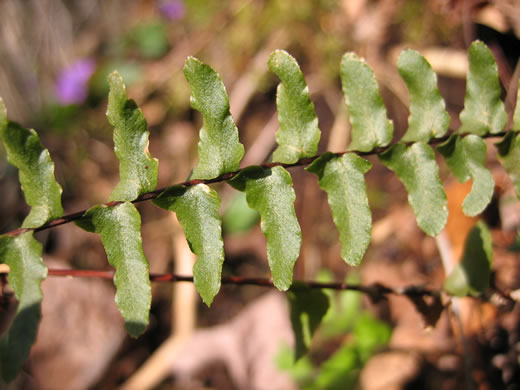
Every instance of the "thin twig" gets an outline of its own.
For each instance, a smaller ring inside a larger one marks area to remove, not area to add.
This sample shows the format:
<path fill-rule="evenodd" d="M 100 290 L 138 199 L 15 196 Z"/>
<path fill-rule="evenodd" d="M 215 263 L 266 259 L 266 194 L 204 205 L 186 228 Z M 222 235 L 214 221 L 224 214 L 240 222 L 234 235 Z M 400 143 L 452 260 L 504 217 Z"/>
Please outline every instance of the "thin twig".
<path fill-rule="evenodd" d="M 235 171 L 225 173 L 213 179 L 194 179 L 175 184 L 171 186 L 160 188 L 142 195 L 130 202 L 135 203 L 151 200 L 157 198 L 161 193 L 170 188 L 178 186 L 190 187 L 199 184 L 210 184 L 224 182 L 230 180 L 236 176 L 242 171 L 249 167 L 245 167 Z M 3 235 L 14 237 L 29 231 L 33 231 L 37 232 L 52 228 L 78 220 L 86 213 L 87 209 L 72 213 L 48 222 L 40 227 L 34 228 L 21 228 L 4 233 Z M 261 165 L 259 166 L 265 169 L 269 169 L 278 166 L 286 168 L 290 168 L 309 165 L 320 157 L 321 153 L 312 157 L 303 158 L 294 163 L 289 163 L 274 162 Z M 355 153 L 360 156 L 365 156 L 378 155 L 388 150 L 393 144 L 387 146 L 376 148 L 370 152 L 348 151 L 333 153 L 336 156 L 340 157 L 347 153 Z M 452 134 L 442 137 L 433 139 L 428 142 L 429 145 L 436 145 L 447 141 Z M 499 133 L 482 135 L 481 138 L 492 138 L 505 136 L 508 132 L 504 131 Z M 124 202 L 121 201 L 112 201 L 102 204 L 107 207 L 113 207 Z M 415 142 L 404 143 L 409 146 Z M 460 133 L 460 136 L 468 135 Z"/>
<path fill-rule="evenodd" d="M 399 287 L 391 287 L 378 283 L 374 283 L 366 285 L 345 283 L 346 282 L 323 282 L 308 280 L 293 280 L 292 288 L 330 289 L 331 290 L 344 291 L 348 290 L 355 291 L 368 295 L 372 300 L 377 301 L 385 299 L 387 295 L 394 295 L 405 296 L 409 298 L 418 298 L 431 297 L 435 299 L 440 299 L 442 295 L 449 297 L 444 290 L 439 290 L 426 287 L 422 285 L 411 285 Z M 114 276 L 114 270 L 57 269 L 48 268 L 48 276 L 59 277 L 74 277 L 107 279 L 112 280 Z M 233 285 L 242 286 L 246 285 L 272 288 L 276 288 L 271 278 L 265 278 L 234 276 L 222 276 L 221 281 L 222 285 Z M 493 304 L 506 306 L 517 302 L 508 294 L 496 288 L 492 285 L 487 293 L 482 295 L 471 297 L 478 300 L 489 302 Z M 149 276 L 151 282 L 172 283 L 184 282 L 193 283 L 194 280 L 192 275 L 182 275 L 174 273 L 151 273 Z M 501 300 L 492 299 L 493 294 L 498 294 Z M 0 271 L 0 275 L 7 275 L 8 271 Z"/>
<path fill-rule="evenodd" d="M 442 309 L 450 306 L 452 297 L 443 290 L 432 289 L 421 285 L 411 285 L 399 287 L 391 287 L 378 283 L 365 285 L 336 282 L 325 282 L 302 280 L 294 280 L 291 288 L 296 289 L 300 288 L 325 289 L 340 291 L 355 291 L 367 295 L 374 303 L 387 299 L 387 295 L 395 295 L 407 297 L 421 314 L 425 315 L 427 311 L 437 310 L 439 315 Z M 48 270 L 48 276 L 59 277 L 75 277 L 107 279 L 112 280 L 115 274 L 113 270 L 52 269 Z M 468 297 L 502 307 L 511 309 L 516 304 L 516 300 L 507 293 L 492 285 L 485 294 Z M 233 276 L 222 276 L 221 281 L 222 285 L 255 286 L 271 288 L 276 288 L 271 278 L 264 278 Z M 174 283 L 183 282 L 194 283 L 194 278 L 190 275 L 183 275 L 172 273 L 158 274 L 153 272 L 149 276 L 151 282 Z M 9 270 L 0 270 L 0 276 L 8 275 Z M 501 299 L 496 299 L 497 295 Z"/>
<path fill-rule="evenodd" d="M 293 286 L 300 286 L 315 289 L 350 290 L 366 294 L 372 299 L 376 301 L 384 299 L 387 294 L 402 295 L 410 297 L 425 296 L 440 297 L 440 291 L 433 290 L 419 286 L 409 286 L 402 288 L 391 288 L 378 283 L 367 285 L 352 284 L 333 282 L 303 281 L 294 281 Z M 110 270 L 91 270 L 69 269 L 48 269 L 48 276 L 67 277 L 79 277 L 94 278 L 113 279 L 114 275 L 114 271 Z M 258 286 L 270 288 L 276 288 L 272 279 L 264 278 L 233 276 L 222 276 L 221 281 L 223 285 L 245 285 Z M 157 274 L 151 273 L 149 279 L 153 282 L 188 282 L 193 283 L 193 276 L 173 274 L 175 273 Z"/>

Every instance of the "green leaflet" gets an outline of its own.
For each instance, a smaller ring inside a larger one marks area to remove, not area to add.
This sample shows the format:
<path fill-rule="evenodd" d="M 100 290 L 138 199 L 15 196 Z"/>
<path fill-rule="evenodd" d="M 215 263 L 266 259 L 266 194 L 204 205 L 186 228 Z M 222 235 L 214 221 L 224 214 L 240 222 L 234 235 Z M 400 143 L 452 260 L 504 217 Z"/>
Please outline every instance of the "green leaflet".
<path fill-rule="evenodd" d="M 314 289 L 295 283 L 289 290 L 287 294 L 290 307 L 290 317 L 295 339 L 295 360 L 297 360 L 305 354 L 310 346 L 313 334 L 318 327 L 329 308 L 329 298 L 322 290 Z"/>
<path fill-rule="evenodd" d="M 494 188 L 494 181 L 491 172 L 485 167 L 486 155 L 486 145 L 483 139 L 475 135 L 468 135 L 464 137 L 453 135 L 445 142 L 438 146 L 438 150 L 444 157 L 450 169 L 455 176 L 461 183 L 466 181 L 471 178 L 473 181 L 471 190 L 464 200 L 463 205 L 463 212 L 469 216 L 474 216 L 482 212 L 491 200 Z"/>
<path fill-rule="evenodd" d="M 408 147 L 403 144 L 396 144 L 383 153 L 379 155 L 379 158 L 385 166 L 394 171 L 407 190 L 409 202 L 413 209 L 419 226 L 425 233 L 431 236 L 436 236 L 444 227 L 446 223 L 448 214 L 447 199 L 438 175 L 438 167 L 435 160 L 435 155 L 431 147 L 423 143 L 415 143 Z"/>
<path fill-rule="evenodd" d="M 294 58 L 283 50 L 278 50 L 272 53 L 268 61 L 269 69 L 282 80 L 277 89 L 277 106 L 280 128 L 276 135 L 278 146 L 273 155 L 273 161 L 287 163 L 294 163 L 302 158 L 314 156 L 317 152 L 320 135 L 320 131 L 318 127 L 318 121 L 312 101 L 310 100 L 308 88 L 298 64 Z"/>
<path fill-rule="evenodd" d="M 40 305 L 42 297 L 41 282 L 47 275 L 47 269 L 41 258 L 42 245 L 34 239 L 32 232 L 26 232 L 16 237 L 0 236 L 0 262 L 5 263 L 10 267 L 9 283 L 15 292 L 18 302 L 16 315 L 8 331 L 0 341 L 0 369 L 3 380 L 10 381 L 14 379 L 29 355 L 30 349 L 35 340 L 40 318 Z M 24 221 L 22 227 L 36 228 L 53 219 L 58 218 L 63 214 L 61 199 L 62 190 L 54 176 L 54 165 L 47 150 L 41 144 L 38 136 L 34 130 L 28 130 L 8 120 L 5 106 L 0 98 L 0 137 L 7 152 L 8 161 L 19 169 L 19 178 L 27 204 L 31 207 L 31 211 Z"/>
<path fill-rule="evenodd" d="M 54 175 L 54 165 L 47 150 L 41 144 L 38 136 L 34 130 L 26 129 L 15 123 L 8 121 L 5 107 L 2 100 L 0 100 L 0 137 L 6 149 L 9 163 L 19 169 L 19 178 L 26 202 L 31 208 L 29 215 L 25 218 L 22 227 L 29 228 L 39 227 L 50 220 L 61 217 L 63 213 L 61 202 L 62 187 L 56 182 Z"/>
<path fill-rule="evenodd" d="M 153 200 L 157 206 L 175 212 L 180 223 L 183 227 L 190 248 L 198 257 L 193 269 L 194 283 L 204 302 L 209 306 L 220 289 L 222 266 L 224 259 L 224 254 L 222 234 L 222 223 L 219 213 L 220 200 L 216 192 L 205 184 L 201 184 L 190 187 L 178 186 L 170 187 Z"/>
<path fill-rule="evenodd" d="M 290 174 L 283 168 L 279 166 L 267 169 L 257 166 L 249 166 L 228 182 L 236 189 L 246 192 L 247 201 L 250 207 L 258 211 L 261 217 L 261 228 L 267 240 L 267 255 L 275 286 L 280 290 L 285 291 L 291 286 L 294 264 L 299 256 L 302 238 L 299 224 L 294 209 L 295 195 Z"/>
<path fill-rule="evenodd" d="M 100 234 L 109 262 L 115 269 L 114 283 L 117 291 L 115 298 L 116 303 L 125 321 L 125 327 L 130 336 L 136 338 L 144 332 L 148 324 L 151 301 L 151 287 L 149 277 L 149 265 L 142 248 L 142 242 L 140 230 L 141 220 L 139 213 L 132 203 L 125 202 L 112 207 L 98 205 L 90 208 L 76 224 L 87 231 Z"/>
<path fill-rule="evenodd" d="M 509 175 L 514 185 L 516 194 L 520 199 L 520 133 L 509 131 L 501 142 L 495 144 L 498 150 L 499 154 L 498 153 L 499 160 Z"/>
<path fill-rule="evenodd" d="M 504 108 L 504 105 L 500 98 L 501 90 L 496 62 L 490 49 L 481 41 L 474 41 L 469 48 L 469 71 L 467 75 L 466 92 L 464 104 L 464 108 L 460 115 L 462 125 L 458 132 L 461 133 L 469 133 L 483 136 L 489 132 L 493 134 L 503 131 L 507 121 L 507 115 Z"/>
<path fill-rule="evenodd" d="M 198 145 L 199 161 L 192 174 L 192 179 L 212 179 L 224 173 L 237 170 L 244 153 L 244 147 L 239 141 L 237 128 L 231 116 L 229 109 L 229 100 L 223 83 L 220 76 L 209 66 L 192 57 L 187 58 L 184 68 L 184 75 L 192 87 L 191 106 L 201 113 L 203 118 L 203 126 L 200 130 L 200 140 Z"/>
<path fill-rule="evenodd" d="M 408 121 L 408 129 L 400 142 L 423 142 L 427 143 L 431 138 L 438 138 L 443 136 L 447 132 L 450 121 L 450 117 L 445 108 L 445 104 L 437 88 L 437 78 L 430 65 L 423 56 L 414 50 L 405 50 L 400 55 L 397 63 L 399 72 L 405 83 L 409 91 L 410 103 L 410 115 Z"/>
<path fill-rule="evenodd" d="M 2 263 L 6 263 L 10 268 L 8 276 L 9 284 L 15 292 L 18 303 L 16 315 L 9 329 L 0 341 L 0 370 L 2 379 L 6 382 L 12 381 L 21 369 L 28 356 L 32 345 L 35 341 L 41 315 L 40 306 L 42 298 L 41 281 L 47 277 L 47 269 L 41 258 L 42 246 L 33 236 L 33 232 L 29 231 L 16 237 L 0 236 L 0 259 Z"/>
<path fill-rule="evenodd" d="M 491 270 L 493 253 L 491 235 L 485 224 L 480 220 L 471 231 L 466 239 L 464 253 L 461 262 L 456 265 L 444 283 L 444 289 L 449 293 L 456 296 L 477 295 L 484 292 L 488 288 Z"/>
<path fill-rule="evenodd" d="M 143 114 L 134 101 L 127 98 L 125 87 L 121 76 L 115 71 L 108 78 L 110 89 L 107 116 L 109 122 L 114 128 L 114 151 L 120 162 L 120 181 L 111 194 L 110 200 L 130 201 L 135 199 L 140 195 L 154 190 L 157 186 L 158 166 L 157 159 L 152 158 L 148 150 L 149 134 L 146 121 Z"/>
<path fill-rule="evenodd" d="M 315 161 L 306 169 L 310 172 L 315 173 L 319 178 L 320 187 L 327 192 L 328 200 L 332 213 L 334 222 L 339 232 L 341 247 L 341 257 L 350 265 L 355 266 L 359 265 L 370 242 L 371 237 L 372 219 L 367 197 L 364 176 L 371 168 L 371 164 L 367 161 L 352 153 L 348 153 L 339 158 L 328 151 Z"/>
<path fill-rule="evenodd" d="M 342 58 L 340 71 L 343 91 L 348 109 L 350 119 L 352 126 L 352 141 L 348 149 L 364 152 L 371 152 L 374 148 L 388 145 L 391 141 L 393 134 L 393 123 L 387 119 L 386 109 L 380 95 L 377 83 L 373 72 L 366 62 L 354 53 L 346 53 Z"/>

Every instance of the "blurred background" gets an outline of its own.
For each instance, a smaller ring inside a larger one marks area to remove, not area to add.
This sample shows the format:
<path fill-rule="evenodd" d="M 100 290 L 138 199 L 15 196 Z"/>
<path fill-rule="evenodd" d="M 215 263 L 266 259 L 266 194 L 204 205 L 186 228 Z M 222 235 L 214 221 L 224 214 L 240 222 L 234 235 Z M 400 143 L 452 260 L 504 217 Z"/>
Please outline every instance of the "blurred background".
<path fill-rule="evenodd" d="M 344 53 L 352 50 L 365 58 L 374 71 L 398 141 L 407 128 L 408 95 L 396 67 L 397 56 L 404 47 L 418 49 L 430 62 L 438 75 L 439 88 L 451 117 L 450 130 L 457 130 L 465 92 L 465 77 L 468 68 L 466 50 L 472 40 L 482 39 L 496 56 L 508 114 L 513 110 L 520 71 L 520 3 L 515 0 L 255 0 L 243 1 L 181 0 L 70 1 L 60 0 L 0 1 L 0 91 L 10 119 L 37 130 L 55 163 L 66 214 L 105 202 L 118 180 L 118 161 L 113 153 L 112 130 L 105 117 L 108 90 L 107 75 L 115 69 L 122 75 L 130 96 L 144 112 L 150 131 L 150 153 L 159 160 L 159 187 L 184 181 L 195 164 L 201 116 L 189 106 L 190 89 L 181 69 L 187 56 L 195 56 L 220 72 L 230 98 L 231 111 L 246 151 L 242 166 L 266 163 L 275 147 L 274 135 L 278 127 L 275 102 L 278 79 L 267 70 L 267 57 L 274 49 L 285 49 L 297 59 L 306 78 L 322 132 L 319 151 L 343 151 L 349 143 L 349 124 L 339 77 L 339 64 Z M 394 297 L 382 302 L 371 302 L 355 293 L 330 294 L 333 305 L 315 339 L 309 355 L 294 365 L 291 358 L 293 342 L 285 296 L 259 287 L 223 286 L 210 309 L 205 306 L 189 284 L 153 284 L 153 302 L 150 325 L 145 335 L 135 341 L 126 336 L 113 299 L 114 291 L 110 281 L 49 278 L 44 284 L 43 319 L 36 344 L 21 377 L 8 388 L 185 389 L 520 389 L 520 334 L 518 305 L 499 310 L 493 305 L 462 301 L 468 315 L 443 312 L 438 321 L 427 321 L 406 298 Z M 303 234 L 303 248 L 295 269 L 295 278 L 384 284 L 395 287 L 417 284 L 439 289 L 444 279 L 444 267 L 438 250 L 439 240 L 425 236 L 417 227 L 403 185 L 374 158 L 369 158 L 373 166 L 366 179 L 374 223 L 372 243 L 359 270 L 341 261 L 338 238 L 326 199 L 315 178 L 299 167 L 291 170 L 297 197 L 296 210 Z M 223 183 L 214 186 L 221 197 L 226 258 L 223 274 L 269 278 L 265 247 L 256 213 L 248 209 L 244 196 Z M 493 142 L 489 143 L 489 163 L 497 183 L 496 199 L 483 216 L 493 229 L 495 249 L 494 283 L 507 293 L 520 288 L 520 259 L 513 244 L 520 218 L 509 180 L 497 163 Z M 140 205 L 144 251 L 149 260 L 151 272 L 191 274 L 193 259 L 174 215 L 145 202 Z M 37 234 L 44 247 L 46 264 L 53 268 L 109 269 L 99 238 L 71 224 Z M 2 233 L 19 227 L 27 212 L 14 167 L 7 165 L 4 151 L 0 149 L 0 229 Z M 439 159 L 449 201 L 450 219 L 440 240 L 450 243 L 453 259 L 460 257 L 466 233 L 477 219 L 465 217 L 459 207 L 470 186 L 457 184 Z M 3 277 L 3 297 L 10 296 Z"/>

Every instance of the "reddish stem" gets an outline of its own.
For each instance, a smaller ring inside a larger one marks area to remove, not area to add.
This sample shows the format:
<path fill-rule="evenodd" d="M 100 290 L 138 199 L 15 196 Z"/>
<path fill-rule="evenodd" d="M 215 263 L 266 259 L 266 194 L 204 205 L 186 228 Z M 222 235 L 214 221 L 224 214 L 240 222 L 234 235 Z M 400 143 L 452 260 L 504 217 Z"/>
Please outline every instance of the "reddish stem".
<path fill-rule="evenodd" d="M 168 188 L 176 186 L 183 186 L 188 187 L 200 184 L 209 184 L 226 181 L 231 179 L 240 173 L 240 172 L 246 168 L 242 168 L 236 171 L 225 173 L 213 179 L 196 179 L 190 180 L 167 187 L 160 188 L 140 196 L 131 203 L 136 203 L 157 198 L 160 194 Z M 87 210 L 82 210 L 48 222 L 37 228 L 20 228 L 3 234 L 11 237 L 17 236 L 28 231 L 40 231 L 55 227 L 72 222 L 81 218 Z M 303 158 L 296 162 L 291 164 L 276 162 L 269 163 L 261 165 L 262 168 L 267 169 L 277 166 L 281 166 L 285 168 L 289 168 L 308 165 L 320 157 L 322 155 L 317 155 L 313 157 Z M 355 153 L 361 156 L 378 155 L 389 149 L 393 145 L 389 145 L 384 147 L 380 147 L 368 152 L 349 151 L 334 153 L 337 156 L 341 156 L 347 153 Z M 430 140 L 428 145 L 435 145 L 446 141 L 452 135 L 450 134 L 443 137 Z M 500 137 L 506 135 L 507 131 L 495 134 L 487 134 L 482 136 L 482 138 Z M 105 206 L 112 207 L 121 203 L 120 201 L 112 201 L 104 204 Z M 413 144 L 413 141 L 406 144 L 409 145 Z M 465 134 L 458 134 L 461 136 L 467 135 Z"/>

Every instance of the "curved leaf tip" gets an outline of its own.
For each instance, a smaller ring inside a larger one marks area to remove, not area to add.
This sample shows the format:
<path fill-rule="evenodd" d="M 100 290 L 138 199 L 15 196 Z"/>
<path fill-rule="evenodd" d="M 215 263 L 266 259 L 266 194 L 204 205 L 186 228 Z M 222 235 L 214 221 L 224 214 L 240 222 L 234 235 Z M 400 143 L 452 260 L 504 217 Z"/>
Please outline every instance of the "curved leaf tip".
<path fill-rule="evenodd" d="M 238 130 L 231 116 L 228 96 L 220 75 L 209 66 L 193 57 L 188 57 L 184 66 L 184 74 L 192 89 L 190 101 L 193 108 L 200 112 L 203 118 L 203 126 L 200 130 L 200 138 L 198 146 L 199 160 L 191 175 L 192 179 L 211 179 L 225 173 L 237 170 L 244 153 L 244 147 L 239 141 Z"/>
<path fill-rule="evenodd" d="M 200 65 L 200 66 L 204 66 L 204 65 L 209 67 L 210 66 L 205 64 L 197 58 L 193 56 L 188 56 L 186 59 L 184 66 L 184 69 Z"/>
<path fill-rule="evenodd" d="M 124 90 L 126 89 L 125 85 L 124 85 L 122 77 L 117 70 L 114 70 L 113 72 L 108 75 L 108 82 L 110 86 L 110 87 L 118 89 L 120 88 Z"/>
<path fill-rule="evenodd" d="M 107 110 L 106 115 L 111 125 L 114 126 L 113 121 L 117 120 L 117 116 L 114 118 L 117 112 L 126 101 L 126 88 L 124 84 L 123 80 L 120 74 L 116 70 L 108 75 L 107 79 L 109 86 L 109 92 Z"/>
<path fill-rule="evenodd" d="M 304 157 L 310 157 L 316 154 L 320 137 L 320 132 L 314 106 L 310 98 L 308 88 L 303 75 L 296 60 L 288 53 L 282 50 L 277 50 L 270 55 L 268 62 L 269 69 L 279 77 L 281 81 L 277 89 L 277 105 L 280 128 L 276 135 L 276 140 L 279 146 L 273 153 L 273 161 L 288 163 L 293 163 Z"/>
<path fill-rule="evenodd" d="M 120 181 L 110 196 L 110 200 L 130 201 L 147 192 L 154 190 L 157 186 L 158 174 L 158 160 L 152 157 L 148 150 L 149 140 L 149 133 L 144 115 L 133 100 L 128 99 L 125 86 L 122 78 L 116 70 L 108 76 L 110 88 L 107 112 L 107 119 L 114 128 L 114 151 L 120 162 Z"/>
<path fill-rule="evenodd" d="M 500 98 L 502 91 L 498 75 L 498 68 L 492 52 L 482 41 L 474 41 L 471 45 L 468 52 L 470 69 L 467 74 L 466 93 L 464 101 L 464 108 L 460 115 L 462 125 L 458 132 L 474 134 L 482 136 L 488 133 L 494 134 L 503 131 L 507 121 L 507 115 L 505 111 L 504 104 Z"/>
<path fill-rule="evenodd" d="M 430 65 L 426 59 L 418 52 L 414 50 L 408 49 L 401 52 L 398 61 L 398 70 L 408 89 L 410 101 L 410 115 L 408 121 L 408 129 L 402 139 L 402 142 L 427 142 L 432 138 L 442 137 L 448 130 L 450 121 L 450 117 L 445 108 L 445 103 L 440 94 L 437 87 L 437 78 Z"/>
<path fill-rule="evenodd" d="M 393 123 L 387 117 L 387 111 L 379 92 L 379 88 L 373 71 L 363 58 L 354 53 L 346 53 L 341 60 L 341 67 L 340 72 L 342 87 L 352 126 L 352 141 L 348 149 L 364 152 L 371 152 L 374 148 L 387 146 L 391 141 L 393 134 Z"/>

